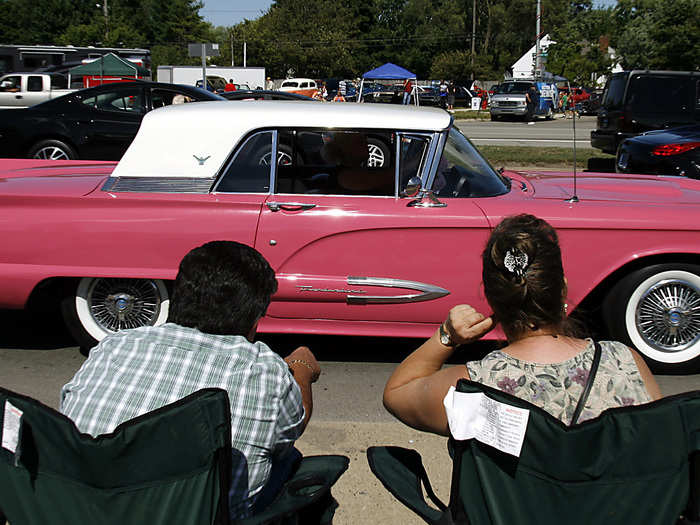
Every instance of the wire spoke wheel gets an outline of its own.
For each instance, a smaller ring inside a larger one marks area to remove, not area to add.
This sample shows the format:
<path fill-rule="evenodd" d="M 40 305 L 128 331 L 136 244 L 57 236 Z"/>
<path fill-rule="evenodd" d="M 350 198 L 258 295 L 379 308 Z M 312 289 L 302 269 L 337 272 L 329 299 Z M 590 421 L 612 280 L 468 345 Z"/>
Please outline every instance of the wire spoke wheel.
<path fill-rule="evenodd" d="M 669 279 L 660 282 L 653 286 L 641 297 L 636 309 L 636 322 L 641 336 L 647 344 L 660 351 L 667 352 L 682 351 L 700 341 L 700 290 L 687 281 L 676 279 Z"/>
<path fill-rule="evenodd" d="M 89 311 L 94 321 L 105 330 L 109 332 L 114 332 L 124 329 L 154 324 L 160 313 L 160 306 L 163 299 L 158 289 L 153 281 L 140 279 L 95 279 L 87 298 Z"/>
<path fill-rule="evenodd" d="M 375 144 L 370 143 L 368 146 L 368 167 L 383 167 L 385 162 L 385 156 L 382 148 Z"/>
<path fill-rule="evenodd" d="M 292 165 L 292 159 L 290 154 L 282 150 L 278 150 L 277 155 L 277 166 L 288 166 Z M 270 160 L 272 156 L 272 152 L 270 151 L 261 156 L 259 160 L 259 165 L 270 166 Z"/>

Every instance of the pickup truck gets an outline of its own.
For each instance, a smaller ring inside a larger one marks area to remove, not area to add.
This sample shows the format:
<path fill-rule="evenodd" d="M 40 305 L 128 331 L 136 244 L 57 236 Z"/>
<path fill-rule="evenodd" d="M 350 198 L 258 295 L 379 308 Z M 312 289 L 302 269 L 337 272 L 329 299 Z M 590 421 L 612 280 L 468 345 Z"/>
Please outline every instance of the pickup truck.
<path fill-rule="evenodd" d="M 66 94 L 76 90 L 67 89 L 67 79 L 59 74 L 33 73 L 12 73 L 0 77 L 0 108 L 7 109 L 28 107 Z"/>

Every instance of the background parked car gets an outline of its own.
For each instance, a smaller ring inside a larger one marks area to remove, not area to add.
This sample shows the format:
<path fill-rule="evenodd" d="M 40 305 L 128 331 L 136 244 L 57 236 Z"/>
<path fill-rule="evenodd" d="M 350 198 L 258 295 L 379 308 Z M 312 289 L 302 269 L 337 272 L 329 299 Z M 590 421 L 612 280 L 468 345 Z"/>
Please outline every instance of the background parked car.
<path fill-rule="evenodd" d="M 644 132 L 700 122 L 700 72 L 656 71 L 626 71 L 613 74 L 606 85 L 597 121 L 597 128 L 591 132 L 591 145 L 607 153 L 615 154 L 621 141 Z"/>
<path fill-rule="evenodd" d="M 183 101 L 226 100 L 216 94 L 191 86 L 138 81 L 104 85 L 78 91 L 28 108 L 0 110 L 0 157 L 11 158 L 35 158 L 57 160 L 83 159 L 98 160 L 119 160 L 134 138 L 146 113 L 154 109 Z"/>
<path fill-rule="evenodd" d="M 225 92 L 219 94 L 224 98 L 228 100 L 286 100 L 314 101 L 318 100 L 303 95 L 300 95 L 296 93 L 271 90 L 260 90 L 240 89 L 240 90 Z"/>
<path fill-rule="evenodd" d="M 294 93 L 310 97 L 317 97 L 319 94 L 319 87 L 315 80 L 306 78 L 291 78 L 283 81 L 280 88 L 280 91 Z"/>
<path fill-rule="evenodd" d="M 37 73 L 14 73 L 0 77 L 0 108 L 15 108 L 28 107 L 64 95 L 73 91 L 67 87 L 67 77 L 59 74 Z"/>
<path fill-rule="evenodd" d="M 638 173 L 686 176 L 692 178 L 700 179 L 700 125 L 693 125 L 663 130 L 651 131 L 625 140 L 619 145 L 616 161 L 616 171 L 623 173 Z"/>

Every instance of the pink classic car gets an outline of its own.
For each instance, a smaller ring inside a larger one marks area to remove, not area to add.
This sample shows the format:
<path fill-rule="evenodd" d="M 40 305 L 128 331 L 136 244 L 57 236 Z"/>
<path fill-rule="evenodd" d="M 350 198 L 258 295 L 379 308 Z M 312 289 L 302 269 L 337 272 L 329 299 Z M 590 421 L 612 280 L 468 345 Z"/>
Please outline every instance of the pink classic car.
<path fill-rule="evenodd" d="M 67 324 L 80 344 L 86 348 L 110 332 L 129 327 L 166 321 L 169 291 L 181 259 L 188 250 L 212 239 L 233 239 L 256 247 L 277 271 L 279 290 L 259 328 L 261 332 L 425 337 L 432 333 L 453 304 L 465 302 L 487 311 L 480 280 L 480 254 L 491 229 L 504 216 L 525 211 L 543 217 L 559 229 L 569 287 L 569 312 L 582 313 L 596 336 L 622 339 L 635 346 L 657 368 L 687 368 L 700 354 L 700 181 L 683 178 L 589 173 L 579 175 L 574 199 L 574 182 L 570 173 L 499 172 L 490 166 L 441 109 L 411 107 L 267 101 L 252 106 L 213 102 L 168 107 L 147 113 L 137 137 L 119 163 L 0 160 L 0 238 L 0 308 L 19 308 L 60 300 Z M 367 161 L 370 144 L 381 144 L 388 154 L 382 164 Z"/>

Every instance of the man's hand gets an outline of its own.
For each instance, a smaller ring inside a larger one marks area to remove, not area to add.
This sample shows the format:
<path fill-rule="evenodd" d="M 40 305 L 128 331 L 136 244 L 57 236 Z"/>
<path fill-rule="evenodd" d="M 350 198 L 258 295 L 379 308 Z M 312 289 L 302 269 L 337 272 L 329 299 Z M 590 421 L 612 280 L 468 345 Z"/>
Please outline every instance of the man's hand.
<path fill-rule="evenodd" d="M 464 304 L 453 307 L 450 311 L 444 325 L 449 334 L 452 341 L 455 345 L 469 344 L 479 339 L 493 328 L 494 324 L 492 317 L 486 317 L 469 305 Z"/>
<path fill-rule="evenodd" d="M 320 365 L 313 354 L 308 347 L 302 346 L 296 349 L 287 356 L 284 360 L 296 373 L 297 370 L 304 374 L 308 373 L 310 376 L 310 380 L 312 383 L 317 381 L 320 375 L 321 371 Z"/>

